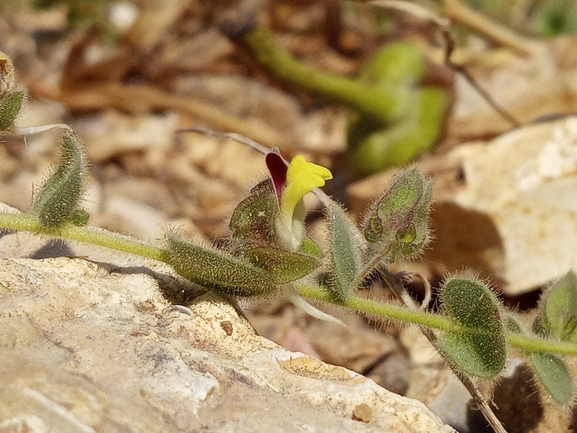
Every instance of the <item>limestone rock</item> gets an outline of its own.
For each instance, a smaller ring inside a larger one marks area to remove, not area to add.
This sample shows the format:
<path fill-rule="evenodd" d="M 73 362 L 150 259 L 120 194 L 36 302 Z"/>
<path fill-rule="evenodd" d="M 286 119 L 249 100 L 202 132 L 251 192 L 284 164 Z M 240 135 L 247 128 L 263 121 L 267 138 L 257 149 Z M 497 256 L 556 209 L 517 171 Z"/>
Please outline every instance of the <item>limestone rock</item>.
<path fill-rule="evenodd" d="M 441 263 L 449 270 L 472 269 L 491 279 L 508 295 L 516 295 L 535 288 L 561 276 L 571 268 L 577 268 L 577 150 L 577 116 L 563 119 L 528 125 L 501 136 L 489 142 L 477 142 L 458 146 L 447 154 L 425 159 L 419 165 L 425 173 L 433 176 L 435 181 L 435 199 L 432 223 L 435 239 L 425 256 L 429 263 Z M 391 176 L 390 172 L 354 185 L 350 189 L 352 208 L 360 212 L 374 193 L 383 189 Z"/>
<path fill-rule="evenodd" d="M 198 297 L 198 290 L 172 276 L 171 270 L 160 265 L 127 260 L 121 267 L 84 259 L 54 258 L 44 259 L 2 258 L 0 267 L 0 432 L 18 431 L 41 432 L 187 432 L 203 430 L 214 432 L 382 432 L 452 432 L 451 428 L 442 424 L 422 403 L 389 392 L 364 377 L 343 368 L 325 364 L 313 358 L 290 352 L 259 336 L 231 304 L 210 293 Z"/>

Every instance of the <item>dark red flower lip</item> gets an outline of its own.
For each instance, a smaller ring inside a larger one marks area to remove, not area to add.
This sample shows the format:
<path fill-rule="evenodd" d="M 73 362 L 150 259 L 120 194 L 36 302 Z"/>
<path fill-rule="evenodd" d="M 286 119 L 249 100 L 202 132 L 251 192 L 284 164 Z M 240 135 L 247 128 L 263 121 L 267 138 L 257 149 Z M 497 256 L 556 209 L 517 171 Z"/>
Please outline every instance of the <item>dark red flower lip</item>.
<path fill-rule="evenodd" d="M 278 153 L 271 152 L 266 155 L 265 160 L 268 169 L 272 179 L 278 202 L 280 205 L 281 197 L 282 193 L 286 185 L 286 178 L 287 174 L 288 166 L 281 156 Z"/>

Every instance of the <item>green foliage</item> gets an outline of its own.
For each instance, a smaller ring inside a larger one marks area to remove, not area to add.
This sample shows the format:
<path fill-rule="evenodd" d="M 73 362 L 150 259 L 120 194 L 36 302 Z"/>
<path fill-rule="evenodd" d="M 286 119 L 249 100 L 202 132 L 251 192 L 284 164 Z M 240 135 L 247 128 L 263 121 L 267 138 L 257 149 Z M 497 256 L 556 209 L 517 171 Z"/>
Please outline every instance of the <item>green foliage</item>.
<path fill-rule="evenodd" d="M 233 238 L 241 242 L 250 242 L 261 243 L 265 245 L 275 245 L 277 238 L 274 222 L 278 208 L 277 200 L 272 182 L 269 178 L 253 187 L 250 192 L 250 195 L 239 203 L 232 215 L 229 225 Z"/>
<path fill-rule="evenodd" d="M 405 42 L 396 42 L 388 45 L 376 52 L 363 66 L 359 74 L 359 79 L 368 84 L 375 85 L 379 85 L 384 82 L 399 86 L 410 86 L 416 84 L 421 80 L 425 73 L 425 63 L 422 54 L 410 44 Z"/>
<path fill-rule="evenodd" d="M 328 208 L 326 217 L 328 224 L 328 231 L 330 250 L 330 255 L 329 272 L 327 277 L 327 284 L 334 294 L 336 299 L 347 299 L 352 291 L 356 289 L 354 284 L 358 276 L 361 272 L 362 245 L 360 241 L 361 235 L 358 229 L 352 222 L 344 210 L 339 204 L 332 202 Z"/>
<path fill-rule="evenodd" d="M 501 320 L 501 305 L 491 289 L 486 285 L 480 282 L 465 278 L 458 277 L 447 280 L 441 289 L 440 296 L 444 313 L 463 326 L 462 330 L 444 333 L 438 340 L 437 344 L 446 359 L 465 373 L 482 378 L 492 378 L 498 375 L 505 367 L 506 357 L 506 343 L 503 324 Z"/>
<path fill-rule="evenodd" d="M 412 92 L 407 92 L 406 99 L 410 105 L 410 109 L 402 121 L 384 126 L 377 123 L 368 118 L 357 115 L 351 115 L 348 132 L 348 156 L 352 166 L 360 175 L 369 175 L 388 168 L 407 164 L 420 155 L 430 150 L 438 140 L 444 120 L 445 112 L 450 102 L 450 98 L 446 91 L 433 87 L 426 87 Z"/>
<path fill-rule="evenodd" d="M 553 0 L 544 4 L 540 10 L 538 16 L 538 21 L 539 33 L 545 37 L 553 37 L 565 33 L 571 33 L 577 31 L 577 7 L 574 1 L 570 0 Z"/>
<path fill-rule="evenodd" d="M 82 217 L 78 214 L 80 202 L 85 191 L 84 180 L 87 175 L 87 167 L 86 158 L 79 140 L 71 131 L 64 131 L 61 136 L 61 155 L 60 162 L 54 173 L 50 175 L 38 191 L 35 198 L 32 211 L 44 227 L 51 229 L 56 228 L 66 221 L 74 220 L 80 224 L 87 216 Z"/>
<path fill-rule="evenodd" d="M 241 34 L 232 34 L 231 30 L 228 35 L 234 38 L 242 38 L 243 43 L 250 47 L 253 56 L 261 64 L 275 77 L 298 88 L 331 102 L 337 103 L 364 114 L 382 124 L 395 120 L 403 116 L 405 90 L 394 85 L 371 86 L 354 79 L 324 72 L 297 60 L 287 51 L 276 43 L 269 30 L 262 27 L 241 29 Z"/>
<path fill-rule="evenodd" d="M 564 406 L 572 405 L 574 392 L 574 386 L 571 375 L 566 365 L 560 357 L 550 353 L 531 353 L 530 360 L 537 375 L 545 389 L 557 404 Z"/>
<path fill-rule="evenodd" d="M 397 175 L 383 195 L 373 202 L 366 214 L 363 229 L 366 240 L 372 244 L 374 248 L 383 251 L 387 251 L 389 259 L 394 260 L 400 256 L 408 258 L 418 254 L 429 240 L 428 220 L 432 198 L 432 183 L 426 179 L 417 169 L 413 167 Z"/>
<path fill-rule="evenodd" d="M 8 94 L 4 99 L 0 100 L 0 131 L 7 131 L 13 124 L 21 108 L 24 98 L 24 91 L 15 91 Z"/>
<path fill-rule="evenodd" d="M 18 88 L 15 83 L 15 74 L 12 60 L 5 54 L 0 51 L 0 133 L 11 129 L 16 118 L 22 106 L 25 96 L 24 91 Z"/>
<path fill-rule="evenodd" d="M 278 155 L 269 158 L 272 179 L 257 184 L 233 212 L 229 226 L 231 234 L 225 249 L 202 246 L 185 240 L 175 231 L 167 231 L 165 245 L 160 247 L 87 226 L 88 213 L 80 208 L 87 170 L 86 158 L 81 144 L 69 127 L 62 126 L 60 163 L 38 191 L 30 214 L 0 213 L 0 229 L 25 230 L 77 240 L 135 254 L 167 263 L 180 275 L 208 290 L 229 296 L 250 297 L 284 294 L 295 304 L 317 318 L 343 324 L 339 320 L 312 307 L 303 297 L 333 304 L 373 317 L 403 321 L 439 331 L 439 337 L 430 337 L 446 360 L 461 377 L 470 376 L 492 379 L 499 375 L 505 366 L 508 344 L 523 349 L 544 387 L 559 405 L 569 406 L 573 400 L 574 387 L 572 377 L 560 354 L 577 355 L 577 276 L 571 271 L 545 292 L 530 334 L 509 316 L 506 330 L 503 324 L 504 309 L 491 289 L 482 282 L 462 276 L 448 278 L 440 291 L 442 315 L 370 300 L 358 294 L 366 278 L 380 272 L 387 283 L 399 293 L 404 290 L 401 274 L 392 274 L 387 267 L 392 262 L 418 255 L 430 238 L 428 222 L 432 198 L 432 184 L 414 167 L 401 171 L 369 208 L 359 229 L 341 206 L 322 194 L 328 229 L 326 248 L 322 249 L 305 233 L 303 196 L 333 176 L 328 169 L 306 161 L 299 155 L 289 165 Z M 0 92 L 5 96 L 15 94 L 10 61 L 0 53 Z M 10 101 L 3 110 L 11 131 L 24 132 L 13 125 L 19 105 Z M 48 127 L 29 127 L 27 131 L 42 132 Z M 408 59 L 407 68 L 416 60 Z M 406 75 L 400 74 L 397 79 L 402 81 Z"/>
<path fill-rule="evenodd" d="M 565 341 L 577 341 L 577 278 L 574 271 L 570 270 L 560 280 L 544 291 L 539 308 L 539 312 L 533 323 L 532 330 L 536 335 L 551 339 Z M 573 403 L 575 391 L 574 381 L 566 364 L 560 357 L 553 353 L 530 353 L 529 358 L 533 366 L 535 373 L 546 390 L 559 405 L 568 406 Z"/>
<path fill-rule="evenodd" d="M 558 356 L 552 353 L 527 352 L 527 355 L 534 372 L 547 393 L 551 396 L 556 403 L 561 406 L 568 406 L 573 403 L 574 389 L 574 384 L 569 369 L 563 360 Z M 519 334 L 528 334 L 523 328 L 510 314 L 507 318 L 508 322 L 508 328 L 513 332 Z M 540 317 L 534 323 L 533 329 L 540 333 L 544 331 L 541 325 Z"/>
<path fill-rule="evenodd" d="M 540 325 L 542 329 L 542 334 L 561 340 L 577 340 L 577 278 L 574 272 L 571 270 L 560 280 L 549 288 L 544 294 L 541 303 Z"/>
<path fill-rule="evenodd" d="M 44 8 L 65 7 L 68 12 L 68 18 L 70 26 L 74 28 L 86 28 L 97 22 L 105 19 L 109 7 L 112 2 L 111 0 L 29 0 L 33 2 L 35 7 Z"/>
<path fill-rule="evenodd" d="M 365 64 L 356 79 L 331 74 L 314 68 L 293 58 L 291 54 L 276 44 L 269 31 L 259 26 L 230 36 L 234 38 L 242 38 L 244 44 L 250 48 L 253 56 L 277 78 L 326 100 L 344 105 L 351 110 L 348 132 L 348 159 L 354 171 L 363 176 L 395 166 L 399 166 L 412 161 L 420 154 L 429 150 L 435 145 L 443 129 L 445 115 L 451 103 L 450 91 L 435 87 L 420 85 L 426 70 L 425 60 L 419 50 L 406 42 L 396 42 L 382 48 Z"/>
<path fill-rule="evenodd" d="M 273 281 L 277 284 L 282 284 L 294 281 L 308 275 L 320 266 L 320 259 L 306 254 L 290 252 L 279 248 L 269 246 L 267 247 L 252 247 L 248 246 L 244 251 L 244 256 L 255 266 L 263 269 L 267 271 L 271 274 Z"/>
<path fill-rule="evenodd" d="M 72 215 L 70 219 L 71 223 L 75 225 L 76 226 L 81 227 L 87 225 L 90 218 L 90 213 L 83 209 L 77 209 Z"/>
<path fill-rule="evenodd" d="M 279 226 L 275 223 L 279 212 L 276 193 L 272 181 L 268 179 L 251 188 L 250 195 L 239 203 L 232 215 L 229 227 L 232 233 L 233 247 L 231 252 L 237 256 L 246 258 L 253 265 L 269 272 L 273 280 L 277 284 L 288 283 L 306 276 L 320 266 L 320 260 L 323 256 L 322 250 L 306 235 L 299 251 L 288 251 L 280 246 Z"/>
<path fill-rule="evenodd" d="M 363 67 L 359 74 L 359 82 L 386 89 L 393 85 L 401 97 L 398 103 L 403 114 L 396 119 L 383 123 L 359 112 L 351 113 L 348 131 L 348 155 L 352 166 L 360 175 L 368 175 L 384 169 L 409 163 L 422 153 L 430 150 L 437 141 L 444 125 L 444 116 L 450 104 L 450 94 L 442 88 L 418 85 L 425 74 L 425 62 L 421 53 L 409 43 L 397 42 L 386 46 L 377 52 Z"/>
<path fill-rule="evenodd" d="M 228 295 L 239 296 L 260 296 L 268 294 L 274 290 L 276 286 L 272 275 L 268 272 L 220 251 L 214 250 L 185 241 L 175 232 L 170 232 L 166 234 L 167 253 L 166 262 L 175 269 L 178 274 L 202 286 Z"/>

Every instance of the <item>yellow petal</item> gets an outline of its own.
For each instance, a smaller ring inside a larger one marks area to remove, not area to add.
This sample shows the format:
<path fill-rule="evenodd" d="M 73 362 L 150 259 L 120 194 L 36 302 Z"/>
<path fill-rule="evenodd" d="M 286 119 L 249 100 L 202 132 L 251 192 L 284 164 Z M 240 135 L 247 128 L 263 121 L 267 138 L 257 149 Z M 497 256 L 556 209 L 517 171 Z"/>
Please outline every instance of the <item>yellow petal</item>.
<path fill-rule="evenodd" d="M 332 173 L 325 167 L 306 161 L 302 155 L 297 155 L 292 160 L 287 170 L 286 185 L 281 198 L 281 213 L 287 222 L 292 220 L 294 211 L 297 205 L 304 195 L 315 188 L 324 186 L 326 180 L 332 179 Z"/>

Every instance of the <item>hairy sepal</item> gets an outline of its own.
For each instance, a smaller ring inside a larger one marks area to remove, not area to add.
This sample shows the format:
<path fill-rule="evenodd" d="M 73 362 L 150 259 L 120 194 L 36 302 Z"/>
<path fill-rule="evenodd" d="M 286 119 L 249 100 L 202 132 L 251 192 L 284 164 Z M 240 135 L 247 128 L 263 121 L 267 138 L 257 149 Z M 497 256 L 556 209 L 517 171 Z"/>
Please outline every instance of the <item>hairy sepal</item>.
<path fill-rule="evenodd" d="M 244 249 L 244 256 L 255 266 L 263 269 L 270 273 L 275 283 L 280 284 L 291 282 L 304 277 L 312 272 L 320 266 L 320 261 L 318 258 L 304 254 L 291 252 L 274 247 L 268 246 L 257 246 L 255 247 L 248 247 Z"/>
<path fill-rule="evenodd" d="M 25 97 L 24 91 L 16 87 L 15 80 L 14 66 L 11 59 L 4 53 L 0 51 L 0 132 L 10 130 L 20 110 Z"/>
<path fill-rule="evenodd" d="M 277 236 L 274 222 L 278 207 L 277 197 L 271 179 L 261 182 L 251 189 L 250 195 L 239 203 L 232 215 L 229 225 L 232 232 L 232 237 L 237 240 L 243 242 L 257 242 L 268 245 L 272 245 L 276 243 Z"/>
<path fill-rule="evenodd" d="M 9 130 L 12 126 L 21 109 L 25 96 L 24 91 L 15 91 L 8 94 L 4 99 L 0 100 L 0 132 Z"/>
<path fill-rule="evenodd" d="M 374 246 L 377 251 L 389 251 L 389 259 L 393 260 L 399 257 L 409 258 L 419 254 L 427 243 L 429 239 L 429 216 L 432 199 L 432 183 L 423 176 L 417 168 L 412 167 L 396 176 L 387 189 L 369 208 L 365 217 L 363 228 L 365 239 Z"/>

